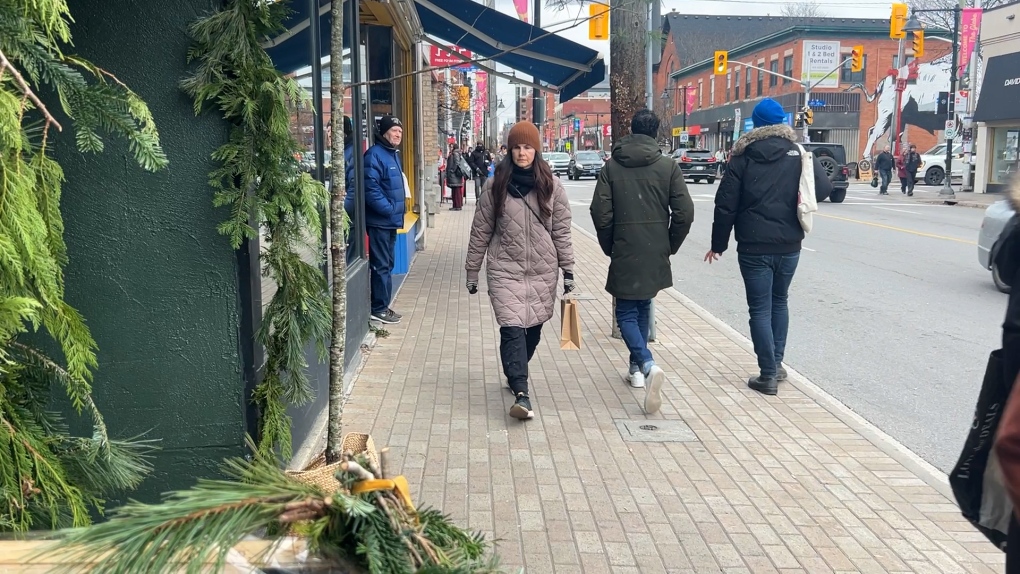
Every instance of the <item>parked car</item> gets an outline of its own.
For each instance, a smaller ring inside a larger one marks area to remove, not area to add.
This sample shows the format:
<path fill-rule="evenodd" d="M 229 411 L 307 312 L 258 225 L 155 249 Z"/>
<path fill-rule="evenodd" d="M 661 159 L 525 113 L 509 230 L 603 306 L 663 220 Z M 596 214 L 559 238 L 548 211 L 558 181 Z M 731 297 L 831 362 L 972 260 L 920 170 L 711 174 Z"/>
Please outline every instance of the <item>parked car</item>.
<path fill-rule="evenodd" d="M 543 159 L 548 163 L 554 174 L 558 176 L 567 173 L 571 160 L 569 154 L 562 152 L 544 152 L 542 155 Z"/>
<path fill-rule="evenodd" d="M 842 144 L 823 142 L 801 144 L 805 149 L 813 154 L 819 161 L 833 185 L 833 190 L 829 198 L 832 203 L 840 203 L 844 201 L 849 185 L 849 170 L 846 160 L 846 153 Z"/>
<path fill-rule="evenodd" d="M 928 185 L 941 185 L 945 177 L 945 160 L 946 144 L 941 142 L 921 155 L 922 163 L 918 170 L 918 181 Z M 962 170 L 965 160 L 962 144 L 956 144 L 953 149 L 952 179 L 962 179 Z"/>
<path fill-rule="evenodd" d="M 987 208 L 982 222 L 978 240 L 978 261 L 984 269 L 991 271 L 993 283 L 1000 292 L 1008 293 L 1010 289 L 1002 280 L 994 263 L 995 257 L 1002 240 L 1008 235 L 1010 223 L 1013 219 L 1015 212 L 1008 200 L 1001 200 L 994 203 Z"/>
<path fill-rule="evenodd" d="M 577 180 L 583 177 L 598 177 L 598 176 L 605 162 L 597 151 L 578 151 L 570 162 L 568 169 L 568 178 L 572 180 Z"/>
<path fill-rule="evenodd" d="M 685 177 L 691 179 L 695 182 L 706 181 L 710 184 L 714 183 L 717 175 L 718 165 L 714 156 L 714 153 L 704 149 L 688 149 L 680 148 L 673 152 L 672 157 L 676 160 L 682 171 Z"/>

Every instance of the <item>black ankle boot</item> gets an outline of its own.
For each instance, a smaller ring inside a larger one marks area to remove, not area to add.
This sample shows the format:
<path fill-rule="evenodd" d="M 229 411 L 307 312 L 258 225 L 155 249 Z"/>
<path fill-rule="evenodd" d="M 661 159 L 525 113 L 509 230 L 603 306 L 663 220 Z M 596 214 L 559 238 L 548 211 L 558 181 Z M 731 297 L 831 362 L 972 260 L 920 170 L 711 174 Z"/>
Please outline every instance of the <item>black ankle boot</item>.
<path fill-rule="evenodd" d="M 517 393 L 514 405 L 510 408 L 509 413 L 510 416 L 517 419 L 524 420 L 530 419 L 534 417 L 528 394 L 521 392 L 523 393 Z"/>

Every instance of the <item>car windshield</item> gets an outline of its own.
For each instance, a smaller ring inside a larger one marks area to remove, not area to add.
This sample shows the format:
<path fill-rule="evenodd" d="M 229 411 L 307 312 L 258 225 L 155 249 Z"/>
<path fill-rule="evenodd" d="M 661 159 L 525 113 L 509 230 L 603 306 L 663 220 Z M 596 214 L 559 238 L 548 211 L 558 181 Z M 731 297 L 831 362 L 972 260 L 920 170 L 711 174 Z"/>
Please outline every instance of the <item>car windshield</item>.
<path fill-rule="evenodd" d="M 569 155 L 565 153 L 544 153 L 543 158 L 547 161 L 565 161 L 563 160 L 569 161 Z"/>
<path fill-rule="evenodd" d="M 578 153 L 576 157 L 576 161 L 581 162 L 597 162 L 602 161 L 600 156 L 596 153 L 590 152 L 588 153 Z"/>

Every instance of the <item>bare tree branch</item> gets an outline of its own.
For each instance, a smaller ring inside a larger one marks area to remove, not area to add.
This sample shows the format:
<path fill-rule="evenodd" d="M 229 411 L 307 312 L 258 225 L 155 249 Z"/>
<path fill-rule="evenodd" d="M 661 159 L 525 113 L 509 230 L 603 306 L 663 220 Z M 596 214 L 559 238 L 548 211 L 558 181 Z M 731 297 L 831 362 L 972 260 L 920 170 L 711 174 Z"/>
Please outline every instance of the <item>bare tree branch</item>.
<path fill-rule="evenodd" d="M 806 18 L 825 17 L 826 15 L 816 0 L 808 2 L 800 2 L 796 3 L 790 2 L 783 4 L 780 10 L 780 15 L 787 17 Z"/>

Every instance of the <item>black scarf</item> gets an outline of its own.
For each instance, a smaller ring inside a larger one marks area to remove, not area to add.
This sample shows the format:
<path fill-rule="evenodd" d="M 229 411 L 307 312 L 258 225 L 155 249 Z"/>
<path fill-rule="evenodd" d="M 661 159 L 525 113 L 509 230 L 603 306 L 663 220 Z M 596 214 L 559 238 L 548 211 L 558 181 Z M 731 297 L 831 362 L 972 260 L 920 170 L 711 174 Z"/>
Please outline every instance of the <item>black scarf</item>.
<path fill-rule="evenodd" d="M 522 168 L 514 164 L 513 166 L 510 180 L 509 191 L 512 195 L 522 198 L 532 191 L 536 183 L 534 164 L 528 168 Z"/>

